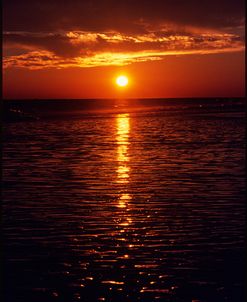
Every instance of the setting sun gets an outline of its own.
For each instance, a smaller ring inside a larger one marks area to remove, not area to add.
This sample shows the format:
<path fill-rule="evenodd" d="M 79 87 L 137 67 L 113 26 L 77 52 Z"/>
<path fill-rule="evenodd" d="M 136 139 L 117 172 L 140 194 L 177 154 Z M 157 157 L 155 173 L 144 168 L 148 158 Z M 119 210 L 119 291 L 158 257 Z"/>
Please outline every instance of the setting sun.
<path fill-rule="evenodd" d="M 123 76 L 118 76 L 116 80 L 117 85 L 123 87 L 128 85 L 128 78 L 127 77 L 122 75 Z"/>

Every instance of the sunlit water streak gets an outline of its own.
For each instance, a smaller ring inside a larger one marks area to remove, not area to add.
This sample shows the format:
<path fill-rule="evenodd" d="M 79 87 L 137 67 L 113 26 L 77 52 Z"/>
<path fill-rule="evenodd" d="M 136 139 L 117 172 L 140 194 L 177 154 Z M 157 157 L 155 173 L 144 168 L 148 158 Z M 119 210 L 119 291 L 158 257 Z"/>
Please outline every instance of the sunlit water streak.
<path fill-rule="evenodd" d="M 117 168 L 118 178 L 117 182 L 122 183 L 128 183 L 129 181 L 129 169 L 130 171 L 128 164 L 129 159 L 128 152 L 128 148 L 129 140 L 128 142 L 130 127 L 129 114 L 119 114 L 116 119 L 117 124 L 116 128 L 117 136 L 116 134 L 117 147 L 118 145 L 117 152 L 117 156 L 118 166 Z"/>
<path fill-rule="evenodd" d="M 4 130 L 3 168 L 4 190 L 3 216 L 4 236 L 5 301 L 45 302 L 54 301 L 125 301 L 129 302 L 142 301 L 243 301 L 243 270 L 245 214 L 244 147 L 244 120 L 235 118 L 184 116 L 183 114 L 169 117 L 160 113 L 150 114 L 123 114 L 101 118 L 89 117 L 80 120 L 40 121 L 9 124 Z"/>

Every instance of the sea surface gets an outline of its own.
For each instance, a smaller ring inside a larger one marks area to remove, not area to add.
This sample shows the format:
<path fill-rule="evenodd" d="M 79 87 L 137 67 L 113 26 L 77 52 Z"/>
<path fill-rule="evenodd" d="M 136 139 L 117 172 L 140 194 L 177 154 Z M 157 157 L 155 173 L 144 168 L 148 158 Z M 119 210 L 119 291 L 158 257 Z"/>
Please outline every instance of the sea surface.
<path fill-rule="evenodd" d="M 3 302 L 10 302 L 87 302 L 104 301 L 109 302 L 244 302 L 245 224 L 245 105 L 242 99 L 185 99 L 181 100 L 94 100 L 4 101 L 4 111 L 12 110 L 33 115 L 33 119 L 6 120 L 3 126 L 3 203 L 2 207 L 3 251 Z"/>

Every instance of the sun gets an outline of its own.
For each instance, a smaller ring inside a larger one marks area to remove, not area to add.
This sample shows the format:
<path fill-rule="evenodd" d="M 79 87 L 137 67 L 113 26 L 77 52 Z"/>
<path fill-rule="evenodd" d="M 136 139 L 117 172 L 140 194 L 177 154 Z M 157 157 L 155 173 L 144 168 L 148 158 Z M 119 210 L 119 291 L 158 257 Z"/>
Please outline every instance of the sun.
<path fill-rule="evenodd" d="M 119 86 L 124 87 L 128 85 L 128 81 L 129 82 L 127 77 L 123 75 L 119 76 L 116 78 L 116 84 Z"/>

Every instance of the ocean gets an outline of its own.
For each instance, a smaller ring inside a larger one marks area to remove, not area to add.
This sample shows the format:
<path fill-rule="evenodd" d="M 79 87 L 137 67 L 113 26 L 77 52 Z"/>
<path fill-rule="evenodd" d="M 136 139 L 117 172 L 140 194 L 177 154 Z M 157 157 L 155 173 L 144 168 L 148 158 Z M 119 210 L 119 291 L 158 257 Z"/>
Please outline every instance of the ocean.
<path fill-rule="evenodd" d="M 75 301 L 150 302 L 244 302 L 244 285 L 246 196 L 245 181 L 245 101 L 241 99 L 184 99 L 180 100 L 138 99 L 132 100 L 38 100 L 4 101 L 2 194 L 3 270 L 3 302 L 71 302 Z"/>

